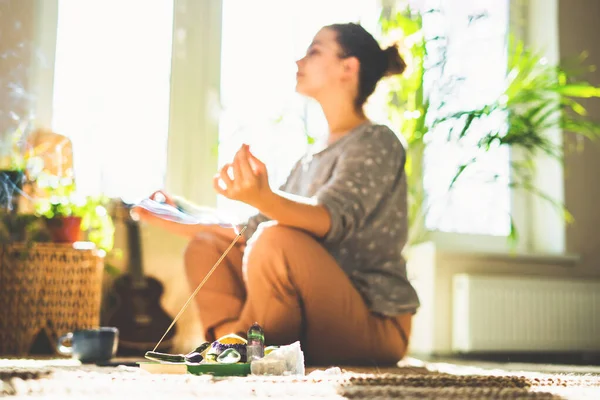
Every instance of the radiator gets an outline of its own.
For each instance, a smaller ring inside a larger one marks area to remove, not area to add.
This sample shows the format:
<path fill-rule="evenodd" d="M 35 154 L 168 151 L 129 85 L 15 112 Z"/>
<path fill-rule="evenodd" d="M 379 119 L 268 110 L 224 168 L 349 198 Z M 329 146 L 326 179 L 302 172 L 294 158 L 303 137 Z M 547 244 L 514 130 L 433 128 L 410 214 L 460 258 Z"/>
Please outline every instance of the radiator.
<path fill-rule="evenodd" d="M 477 352 L 566 352 L 600 351 L 600 281 L 587 280 L 553 279 L 536 277 L 492 276 L 458 274 L 453 277 L 453 318 L 452 341 L 453 351 L 462 353 Z"/>

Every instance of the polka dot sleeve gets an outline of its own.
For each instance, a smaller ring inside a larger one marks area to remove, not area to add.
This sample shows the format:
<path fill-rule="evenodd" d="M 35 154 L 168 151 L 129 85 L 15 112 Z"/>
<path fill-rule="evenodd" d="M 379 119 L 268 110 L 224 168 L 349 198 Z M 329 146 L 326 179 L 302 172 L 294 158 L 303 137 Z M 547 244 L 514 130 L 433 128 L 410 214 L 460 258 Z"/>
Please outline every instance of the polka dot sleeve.
<path fill-rule="evenodd" d="M 328 182 L 319 189 L 315 195 L 316 201 L 327 209 L 331 217 L 331 227 L 323 240 L 326 244 L 335 245 L 356 232 L 376 211 L 384 197 L 393 191 L 400 182 L 404 172 L 405 152 L 401 142 L 391 130 L 385 126 L 377 125 L 361 134 L 359 138 L 346 147 L 338 160 L 331 177 Z"/>

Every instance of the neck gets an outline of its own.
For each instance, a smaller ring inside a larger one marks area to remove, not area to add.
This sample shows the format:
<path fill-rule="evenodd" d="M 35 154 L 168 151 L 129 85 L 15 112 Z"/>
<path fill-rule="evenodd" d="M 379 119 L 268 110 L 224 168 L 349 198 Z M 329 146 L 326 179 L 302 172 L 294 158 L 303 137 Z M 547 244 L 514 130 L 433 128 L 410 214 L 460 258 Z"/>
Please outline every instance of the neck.
<path fill-rule="evenodd" d="M 365 122 L 367 119 L 363 112 L 356 110 L 352 102 L 335 101 L 323 102 L 322 101 L 321 106 L 328 124 L 329 130 L 327 143 L 330 144 L 342 137 L 357 126 Z"/>

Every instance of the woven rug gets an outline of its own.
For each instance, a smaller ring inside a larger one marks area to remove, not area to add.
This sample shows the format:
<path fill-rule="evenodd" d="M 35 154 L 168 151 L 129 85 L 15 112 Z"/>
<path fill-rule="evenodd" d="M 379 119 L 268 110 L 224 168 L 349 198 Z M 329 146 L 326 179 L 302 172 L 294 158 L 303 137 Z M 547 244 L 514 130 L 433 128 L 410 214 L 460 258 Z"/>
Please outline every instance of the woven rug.
<path fill-rule="evenodd" d="M 456 366 L 455 373 L 442 372 L 433 364 L 427 364 L 423 367 L 405 366 L 373 373 L 367 373 L 357 368 L 314 370 L 302 377 L 259 377 L 215 378 L 208 376 L 150 374 L 133 367 L 100 367 L 84 365 L 55 364 L 44 362 L 11 363 L 7 360 L 0 360 L 0 397 L 15 398 L 100 399 L 174 398 L 178 400 L 192 398 L 213 399 L 285 398 L 358 399 L 384 399 L 388 398 L 415 399 L 600 399 L 600 376 L 588 374 L 551 374 L 482 370 L 474 372 L 472 368 L 466 370 Z"/>

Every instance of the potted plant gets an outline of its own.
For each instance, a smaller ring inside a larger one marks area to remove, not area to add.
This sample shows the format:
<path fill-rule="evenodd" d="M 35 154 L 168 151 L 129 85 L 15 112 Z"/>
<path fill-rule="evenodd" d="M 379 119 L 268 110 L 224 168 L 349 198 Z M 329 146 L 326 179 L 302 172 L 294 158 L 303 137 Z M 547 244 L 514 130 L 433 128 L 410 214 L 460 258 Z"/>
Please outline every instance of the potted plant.
<path fill-rule="evenodd" d="M 71 243 L 82 240 L 86 240 L 95 244 L 98 249 L 107 252 L 111 251 L 114 243 L 114 224 L 106 208 L 110 199 L 104 196 L 83 196 L 77 192 L 74 181 L 69 178 L 59 178 L 51 176 L 41 176 L 38 180 L 38 186 L 47 193 L 45 197 L 36 201 L 36 213 L 45 219 L 53 241 L 60 243 Z"/>
<path fill-rule="evenodd" d="M 16 257 L 21 259 L 25 259 L 29 251 L 35 243 L 51 242 L 50 234 L 42 218 L 34 214 L 24 214 L 0 209 L 0 267 L 2 269 L 6 250 L 11 247 L 12 257 Z M 10 246 L 17 244 L 17 247 Z"/>
<path fill-rule="evenodd" d="M 25 243 L 29 245 L 36 242 L 50 242 L 50 235 L 42 219 L 34 214 L 19 214 L 11 212 L 0 211 L 0 245 L 6 245 L 14 243 Z"/>

